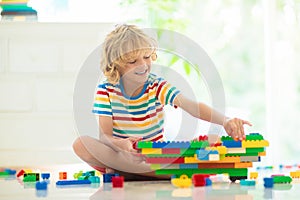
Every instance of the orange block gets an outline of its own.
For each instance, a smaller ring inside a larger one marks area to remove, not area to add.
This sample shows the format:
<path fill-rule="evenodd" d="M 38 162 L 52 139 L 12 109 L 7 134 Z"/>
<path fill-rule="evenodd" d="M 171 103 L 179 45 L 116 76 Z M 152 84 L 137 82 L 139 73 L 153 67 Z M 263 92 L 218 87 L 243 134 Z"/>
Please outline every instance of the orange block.
<path fill-rule="evenodd" d="M 59 180 L 66 180 L 67 178 L 67 172 L 59 172 Z"/>

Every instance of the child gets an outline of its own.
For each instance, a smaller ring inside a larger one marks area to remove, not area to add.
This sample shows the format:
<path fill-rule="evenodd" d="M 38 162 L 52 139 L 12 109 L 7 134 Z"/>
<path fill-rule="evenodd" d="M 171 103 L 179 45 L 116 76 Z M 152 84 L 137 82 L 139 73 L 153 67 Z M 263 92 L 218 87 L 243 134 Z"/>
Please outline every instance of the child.
<path fill-rule="evenodd" d="M 119 173 L 127 172 L 152 177 L 156 177 L 150 169 L 149 165 L 143 162 L 143 157 L 139 156 L 133 146 L 138 140 L 146 140 L 155 141 L 162 140 L 163 136 L 163 119 L 164 115 L 163 110 L 164 105 L 170 105 L 181 108 L 193 116 L 203 120 L 222 125 L 228 134 L 233 137 L 241 140 L 245 137 L 243 125 L 247 124 L 251 126 L 249 122 L 238 118 L 230 119 L 206 105 L 202 103 L 195 102 L 182 95 L 177 89 L 162 78 L 150 73 L 151 69 L 151 63 L 156 60 L 156 41 L 147 35 L 140 29 L 133 25 L 120 25 L 106 37 L 105 41 L 102 48 L 101 68 L 107 80 L 99 84 L 96 94 L 93 111 L 99 117 L 99 127 L 100 135 L 99 139 L 86 136 L 81 136 L 74 142 L 73 147 L 75 152 L 79 157 L 97 170 L 109 172 L 116 171 Z"/>

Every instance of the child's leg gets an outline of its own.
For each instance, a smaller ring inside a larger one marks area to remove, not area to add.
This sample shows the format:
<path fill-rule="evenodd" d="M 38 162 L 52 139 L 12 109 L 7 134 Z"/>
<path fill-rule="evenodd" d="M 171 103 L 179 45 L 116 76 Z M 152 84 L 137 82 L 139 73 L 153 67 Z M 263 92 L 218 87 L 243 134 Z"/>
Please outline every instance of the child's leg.
<path fill-rule="evenodd" d="M 146 176 L 157 177 L 165 178 L 170 176 L 157 176 L 150 168 L 150 164 L 140 163 L 134 163 L 130 157 L 132 156 L 131 153 L 125 152 L 117 152 L 110 147 L 104 144 L 98 140 L 94 138 L 87 136 L 81 136 L 74 142 L 73 147 L 74 151 L 79 157 L 90 165 L 100 167 L 107 168 L 111 168 L 123 172 L 133 173 L 142 175 Z"/>

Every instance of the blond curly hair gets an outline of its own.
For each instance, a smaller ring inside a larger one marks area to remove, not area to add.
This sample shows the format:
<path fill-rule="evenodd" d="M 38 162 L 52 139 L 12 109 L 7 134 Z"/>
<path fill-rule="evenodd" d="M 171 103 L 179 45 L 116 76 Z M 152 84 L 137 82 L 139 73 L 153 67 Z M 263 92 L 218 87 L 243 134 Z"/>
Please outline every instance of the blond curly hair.
<path fill-rule="evenodd" d="M 102 47 L 101 69 L 107 79 L 107 81 L 114 84 L 119 82 L 120 78 L 119 68 L 124 66 L 130 59 L 135 59 L 141 54 L 145 55 L 146 54 L 151 55 L 151 59 L 154 61 L 157 57 L 156 52 L 157 44 L 156 40 L 149 36 L 136 26 L 123 24 L 124 25 L 118 25 L 112 32 L 107 35 Z"/>

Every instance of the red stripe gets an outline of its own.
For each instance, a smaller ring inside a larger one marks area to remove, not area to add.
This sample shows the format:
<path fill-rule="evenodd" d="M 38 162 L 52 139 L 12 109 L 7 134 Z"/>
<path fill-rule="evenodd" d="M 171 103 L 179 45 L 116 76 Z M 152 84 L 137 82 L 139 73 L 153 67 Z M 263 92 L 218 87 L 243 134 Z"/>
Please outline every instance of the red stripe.
<path fill-rule="evenodd" d="M 149 90 L 151 90 L 157 86 L 159 84 L 155 82 L 152 86 L 147 88 L 145 91 L 145 93 L 149 93 Z"/>
<path fill-rule="evenodd" d="M 151 118 L 157 115 L 157 113 L 162 111 L 163 109 L 162 107 L 158 109 L 157 108 L 156 112 L 153 113 L 149 115 L 147 115 L 143 117 L 125 117 L 113 116 L 113 120 L 117 120 L 130 121 L 143 121 L 147 119 Z"/>
<path fill-rule="evenodd" d="M 153 141 L 157 141 L 162 138 L 163 138 L 163 135 L 161 133 L 159 136 L 152 139 L 150 140 Z"/>
<path fill-rule="evenodd" d="M 104 95 L 109 96 L 109 94 L 105 91 L 97 91 L 97 94 L 100 95 Z"/>
<path fill-rule="evenodd" d="M 166 81 L 162 82 L 159 86 L 157 90 L 156 97 L 157 100 L 160 93 L 161 89 L 166 83 Z"/>
<path fill-rule="evenodd" d="M 124 95 L 120 92 L 116 90 L 111 88 L 107 88 L 107 91 L 111 93 L 114 93 L 120 96 L 122 96 Z"/>

